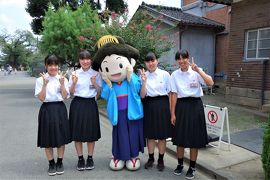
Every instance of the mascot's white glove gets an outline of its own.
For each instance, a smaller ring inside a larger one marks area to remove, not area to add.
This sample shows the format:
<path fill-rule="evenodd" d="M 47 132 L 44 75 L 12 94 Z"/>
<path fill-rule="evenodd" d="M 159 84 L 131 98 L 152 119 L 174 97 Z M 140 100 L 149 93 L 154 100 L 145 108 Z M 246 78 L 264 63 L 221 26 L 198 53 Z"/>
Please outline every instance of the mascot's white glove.
<path fill-rule="evenodd" d="M 112 88 L 112 84 L 108 77 L 107 77 L 106 73 L 102 72 L 103 71 L 99 70 L 100 73 L 102 78 L 106 83 L 109 87 L 110 88 Z"/>
<path fill-rule="evenodd" d="M 130 82 L 133 71 L 133 66 L 131 64 L 127 66 L 127 81 Z"/>

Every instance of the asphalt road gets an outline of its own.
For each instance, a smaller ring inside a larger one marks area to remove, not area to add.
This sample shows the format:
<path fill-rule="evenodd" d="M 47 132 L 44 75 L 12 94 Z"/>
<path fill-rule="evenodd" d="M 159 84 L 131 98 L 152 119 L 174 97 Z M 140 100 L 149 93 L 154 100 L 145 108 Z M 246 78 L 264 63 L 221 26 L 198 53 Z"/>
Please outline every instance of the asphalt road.
<path fill-rule="evenodd" d="M 48 163 L 45 156 L 44 150 L 39 148 L 36 145 L 37 133 L 37 119 L 39 108 L 41 104 L 34 95 L 35 78 L 29 76 L 24 72 L 18 72 L 15 74 L 4 76 L 3 72 L 0 72 L 0 152 L 1 156 L 0 161 L 0 179 L 50 179 L 54 178 L 61 179 L 143 179 L 184 179 L 184 175 L 178 176 L 173 175 L 173 171 L 178 161 L 172 156 L 166 154 L 164 159 L 166 168 L 163 172 L 158 172 L 154 166 L 151 170 L 146 170 L 143 168 L 135 172 L 131 172 L 125 169 L 121 171 L 115 172 L 110 170 L 108 165 L 111 158 L 111 126 L 106 118 L 100 115 L 102 137 L 96 144 L 94 156 L 95 166 L 95 170 L 80 172 L 76 170 L 77 158 L 73 143 L 67 144 L 64 159 L 65 174 L 49 177 L 47 174 Z M 197 169 L 196 179 L 210 179 L 210 176 Z M 147 150 L 145 147 L 145 153 L 140 155 L 142 165 L 147 161 Z M 70 100 L 67 100 L 66 104 L 69 109 Z M 187 166 L 185 166 L 184 173 L 187 171 Z M 84 154 L 86 157 L 86 145 L 85 148 Z"/>

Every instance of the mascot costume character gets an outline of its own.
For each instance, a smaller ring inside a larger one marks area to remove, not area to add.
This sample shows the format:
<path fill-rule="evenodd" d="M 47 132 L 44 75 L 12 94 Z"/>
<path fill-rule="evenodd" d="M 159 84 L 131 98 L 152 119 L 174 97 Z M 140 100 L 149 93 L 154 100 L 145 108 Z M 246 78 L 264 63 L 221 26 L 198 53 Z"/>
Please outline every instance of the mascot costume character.
<path fill-rule="evenodd" d="M 139 56 L 138 50 L 124 43 L 123 38 L 107 35 L 99 39 L 96 45 L 98 49 L 93 59 L 93 69 L 100 72 L 103 80 L 101 92 L 101 97 L 107 101 L 107 111 L 110 122 L 113 126 L 112 139 L 112 153 L 113 157 L 110 163 L 110 168 L 113 170 L 121 170 L 126 165 L 127 169 L 132 170 L 136 170 L 140 168 L 139 152 L 144 152 L 144 146 L 145 144 L 143 136 L 143 109 L 141 100 L 139 94 L 141 87 L 141 79 L 133 72 L 133 68 Z"/>

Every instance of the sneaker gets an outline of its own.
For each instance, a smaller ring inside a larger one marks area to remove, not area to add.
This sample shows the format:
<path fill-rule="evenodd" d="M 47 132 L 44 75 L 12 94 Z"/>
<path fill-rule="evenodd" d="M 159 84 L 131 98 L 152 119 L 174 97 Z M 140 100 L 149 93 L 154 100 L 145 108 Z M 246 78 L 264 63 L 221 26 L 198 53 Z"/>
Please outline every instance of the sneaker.
<path fill-rule="evenodd" d="M 56 165 L 54 164 L 49 164 L 48 174 L 49 176 L 53 176 L 56 175 Z"/>
<path fill-rule="evenodd" d="M 78 171 L 81 171 L 85 170 L 85 162 L 84 157 L 83 159 L 79 159 L 78 161 L 77 168 Z"/>
<path fill-rule="evenodd" d="M 62 162 L 60 163 L 56 163 L 56 174 L 60 175 L 64 173 L 64 167 Z"/>
<path fill-rule="evenodd" d="M 152 167 L 154 162 L 154 159 L 148 159 L 148 160 L 144 166 L 146 170 L 147 169 L 148 169 Z"/>
<path fill-rule="evenodd" d="M 186 174 L 185 178 L 188 179 L 193 179 L 195 175 L 195 170 L 196 172 L 195 168 L 189 167 L 189 168 Z"/>
<path fill-rule="evenodd" d="M 174 174 L 178 176 L 181 175 L 183 169 L 183 165 L 180 165 L 178 164 L 176 169 L 174 170 Z"/>
<path fill-rule="evenodd" d="M 94 162 L 92 158 L 90 160 L 88 157 L 85 168 L 86 170 L 90 170 L 94 169 Z"/>
<path fill-rule="evenodd" d="M 163 161 L 158 161 L 157 168 L 159 171 L 163 171 L 165 167 L 164 165 L 164 161 L 162 160 Z"/>

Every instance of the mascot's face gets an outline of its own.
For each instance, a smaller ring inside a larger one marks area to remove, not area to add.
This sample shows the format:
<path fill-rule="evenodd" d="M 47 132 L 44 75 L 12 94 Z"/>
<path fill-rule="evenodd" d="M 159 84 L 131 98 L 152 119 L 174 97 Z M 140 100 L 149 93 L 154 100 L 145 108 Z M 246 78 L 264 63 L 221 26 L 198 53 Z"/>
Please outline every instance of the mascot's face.
<path fill-rule="evenodd" d="M 134 67 L 135 63 L 135 59 L 131 59 L 131 64 L 128 59 L 129 58 L 119 55 L 113 54 L 109 56 L 107 56 L 105 57 L 101 64 L 101 66 L 102 72 L 106 73 L 107 76 L 110 81 L 115 82 L 120 82 L 126 79 L 127 77 L 127 70 L 129 66 Z"/>

